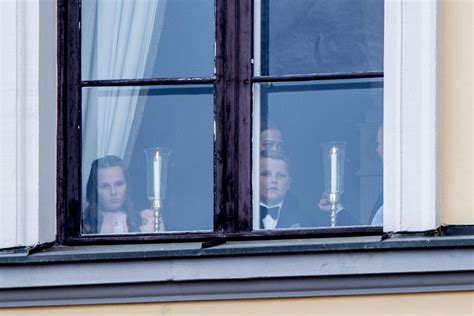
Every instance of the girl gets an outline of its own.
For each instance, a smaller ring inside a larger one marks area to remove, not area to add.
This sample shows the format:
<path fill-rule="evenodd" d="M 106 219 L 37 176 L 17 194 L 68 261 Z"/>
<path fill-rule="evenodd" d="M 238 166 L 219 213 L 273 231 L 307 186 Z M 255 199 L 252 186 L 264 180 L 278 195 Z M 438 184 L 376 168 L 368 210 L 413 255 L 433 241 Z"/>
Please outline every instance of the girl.
<path fill-rule="evenodd" d="M 124 163 L 120 158 L 112 155 L 97 159 L 92 164 L 86 190 L 86 198 L 88 205 L 85 210 L 83 222 L 83 234 L 118 234 L 140 232 L 153 232 L 153 212 L 147 209 L 140 212 L 135 211 L 130 195 L 128 187 L 129 179 Z"/>

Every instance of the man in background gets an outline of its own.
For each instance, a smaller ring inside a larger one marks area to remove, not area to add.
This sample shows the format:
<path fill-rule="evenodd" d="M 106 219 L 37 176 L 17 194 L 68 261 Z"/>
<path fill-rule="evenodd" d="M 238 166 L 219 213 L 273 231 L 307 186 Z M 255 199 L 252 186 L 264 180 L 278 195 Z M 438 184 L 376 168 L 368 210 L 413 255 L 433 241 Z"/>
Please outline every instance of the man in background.
<path fill-rule="evenodd" d="M 282 132 L 276 126 L 270 125 L 265 129 L 260 132 L 260 152 L 266 151 L 270 151 L 282 153 L 284 152 L 284 145 Z"/>
<path fill-rule="evenodd" d="M 371 225 L 378 226 L 383 226 L 383 189 L 375 203 L 371 212 L 370 220 L 369 224 Z M 378 130 L 377 135 L 377 144 L 376 151 L 381 160 L 383 161 L 383 125 L 381 125 Z"/>

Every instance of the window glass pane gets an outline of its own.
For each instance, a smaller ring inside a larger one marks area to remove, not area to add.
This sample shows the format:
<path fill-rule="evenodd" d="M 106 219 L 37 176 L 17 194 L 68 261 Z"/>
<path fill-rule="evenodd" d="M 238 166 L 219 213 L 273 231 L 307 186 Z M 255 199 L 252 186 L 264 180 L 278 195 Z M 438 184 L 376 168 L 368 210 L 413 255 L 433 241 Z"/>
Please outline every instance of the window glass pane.
<path fill-rule="evenodd" d="M 155 210 L 160 212 L 159 232 L 213 230 L 213 86 L 137 88 L 130 87 L 118 88 L 84 88 L 83 93 L 82 116 L 82 191 L 83 221 L 82 232 L 86 234 L 113 234 L 122 233 L 155 232 L 154 222 Z"/>
<path fill-rule="evenodd" d="M 255 70 L 256 75 L 272 75 L 368 71 L 383 70 L 383 32 L 384 0 L 255 0 L 254 46 Z"/>
<path fill-rule="evenodd" d="M 189 77 L 212 76 L 214 71 L 214 0 L 82 0 L 82 80 L 127 79 L 134 79 L 158 77 Z"/>
<path fill-rule="evenodd" d="M 382 226 L 382 218 L 381 213 L 376 214 L 381 205 L 382 181 L 382 135 L 377 132 L 382 125 L 383 109 L 383 79 L 355 80 L 297 83 L 254 84 L 254 130 L 254 134 L 261 136 L 254 138 L 253 149 L 253 164 L 254 229 L 321 227 L 331 227 L 331 212 L 330 193 L 336 200 L 332 204 L 336 214 L 336 226 L 374 225 Z"/>

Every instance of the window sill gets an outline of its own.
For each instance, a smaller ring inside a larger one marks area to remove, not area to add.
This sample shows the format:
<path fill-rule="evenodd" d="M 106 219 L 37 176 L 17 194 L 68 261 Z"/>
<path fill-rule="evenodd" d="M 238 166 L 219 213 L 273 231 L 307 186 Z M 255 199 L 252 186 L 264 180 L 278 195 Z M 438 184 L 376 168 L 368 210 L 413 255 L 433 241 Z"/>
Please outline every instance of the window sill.
<path fill-rule="evenodd" d="M 233 257 L 255 255 L 321 254 L 335 252 L 380 251 L 438 249 L 445 248 L 468 248 L 474 246 L 474 236 L 420 237 L 416 236 L 382 240 L 380 236 L 340 238 L 324 238 L 280 240 L 246 241 L 232 241 L 209 248 L 202 248 L 203 243 L 199 242 L 179 243 L 142 244 L 87 246 L 56 246 L 30 255 L 26 249 L 17 249 L 0 251 L 0 266 L 11 265 L 92 262 L 126 260 L 148 260 L 219 257 Z"/>
<path fill-rule="evenodd" d="M 279 297 L 292 297 L 448 291 L 473 290 L 474 266 L 474 235 L 442 237 L 412 237 L 394 238 L 382 241 L 380 237 L 369 237 L 232 242 L 206 249 L 201 249 L 201 243 L 121 245 L 115 246 L 54 247 L 35 254 L 2 252 L 0 256 L 0 306 L 39 306 L 52 305 L 176 301 Z"/>

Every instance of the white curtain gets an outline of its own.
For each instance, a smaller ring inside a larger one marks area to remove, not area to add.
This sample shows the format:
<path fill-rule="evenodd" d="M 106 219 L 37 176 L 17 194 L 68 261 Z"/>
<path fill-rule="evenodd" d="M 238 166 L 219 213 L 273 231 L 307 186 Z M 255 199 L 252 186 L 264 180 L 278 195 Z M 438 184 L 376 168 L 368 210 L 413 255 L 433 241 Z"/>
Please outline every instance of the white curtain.
<path fill-rule="evenodd" d="M 125 79 L 141 79 L 151 74 L 150 70 L 154 56 L 149 56 L 152 51 L 155 55 L 162 30 L 166 5 L 166 0 L 83 0 L 82 5 L 82 80 Z M 123 88 L 84 88 L 82 106 L 82 153 L 83 193 L 92 161 L 100 157 L 108 155 L 114 155 L 123 158 L 125 154 L 129 140 L 132 124 L 137 111 L 140 87 L 125 87 Z"/>

